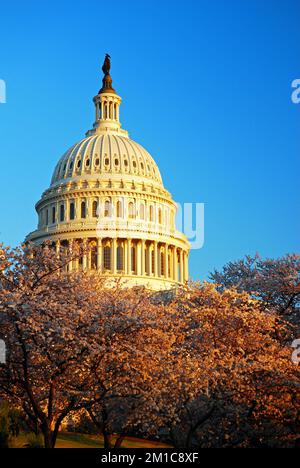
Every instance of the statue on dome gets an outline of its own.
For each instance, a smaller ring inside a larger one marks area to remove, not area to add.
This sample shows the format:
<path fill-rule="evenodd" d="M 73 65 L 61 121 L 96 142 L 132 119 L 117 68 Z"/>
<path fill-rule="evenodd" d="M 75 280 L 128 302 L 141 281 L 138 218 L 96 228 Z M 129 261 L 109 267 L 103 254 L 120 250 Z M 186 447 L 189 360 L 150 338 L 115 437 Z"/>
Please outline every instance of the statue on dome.
<path fill-rule="evenodd" d="M 111 66 L 110 58 L 111 58 L 109 54 L 106 54 L 103 66 L 102 65 L 102 70 L 104 74 L 105 75 L 109 75 L 110 70 Z"/>

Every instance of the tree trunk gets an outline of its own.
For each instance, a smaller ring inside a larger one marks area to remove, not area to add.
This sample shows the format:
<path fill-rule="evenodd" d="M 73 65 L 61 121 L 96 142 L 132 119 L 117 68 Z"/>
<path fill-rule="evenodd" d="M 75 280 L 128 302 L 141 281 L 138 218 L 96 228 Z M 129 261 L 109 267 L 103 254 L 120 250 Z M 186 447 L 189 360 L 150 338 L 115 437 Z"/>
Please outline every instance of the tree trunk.
<path fill-rule="evenodd" d="M 118 437 L 115 443 L 114 448 L 121 448 L 121 446 L 124 440 L 125 436 L 126 435 L 121 434 L 123 435 L 118 436 Z"/>
<path fill-rule="evenodd" d="M 44 447 L 47 448 L 53 448 L 51 433 L 51 429 L 50 431 L 49 428 L 42 428 L 43 435 L 44 439 Z"/>

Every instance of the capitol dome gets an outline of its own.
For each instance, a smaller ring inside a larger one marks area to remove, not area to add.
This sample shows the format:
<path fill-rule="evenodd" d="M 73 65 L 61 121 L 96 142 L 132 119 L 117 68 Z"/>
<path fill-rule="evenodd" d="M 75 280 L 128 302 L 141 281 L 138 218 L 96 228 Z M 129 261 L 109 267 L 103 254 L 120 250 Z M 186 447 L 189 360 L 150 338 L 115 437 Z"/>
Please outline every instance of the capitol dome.
<path fill-rule="evenodd" d="M 66 179 L 74 178 L 88 177 L 92 178 L 100 176 L 103 180 L 112 177 L 121 178 L 119 177 L 131 178 L 134 180 L 141 178 L 145 179 L 145 183 L 152 183 L 156 185 L 162 186 L 162 180 L 159 169 L 151 156 L 142 146 L 125 136 L 121 136 L 117 134 L 106 133 L 87 137 L 74 145 L 65 153 L 56 166 L 52 179 L 51 186 L 65 182 Z"/>
<path fill-rule="evenodd" d="M 110 73 L 110 57 L 107 55 L 102 69 L 104 73 L 103 86 L 93 100 L 95 105 L 95 121 L 92 129 L 87 132 L 85 138 L 75 144 L 61 157 L 54 170 L 50 186 L 44 193 L 36 205 L 39 220 L 37 229 L 26 237 L 28 241 L 38 244 L 49 241 L 55 245 L 58 253 L 63 249 L 72 249 L 75 243 L 83 247 L 83 254 L 81 258 L 75 259 L 68 265 L 68 270 L 95 270 L 102 276 L 110 278 L 123 278 L 126 285 L 142 285 L 155 290 L 169 289 L 185 283 L 188 279 L 188 267 L 189 243 L 185 235 L 176 229 L 175 222 L 177 206 L 169 192 L 165 189 L 160 172 L 152 156 L 139 144 L 130 139 L 127 131 L 122 128 L 119 116 L 119 108 L 122 101 L 113 88 Z"/>

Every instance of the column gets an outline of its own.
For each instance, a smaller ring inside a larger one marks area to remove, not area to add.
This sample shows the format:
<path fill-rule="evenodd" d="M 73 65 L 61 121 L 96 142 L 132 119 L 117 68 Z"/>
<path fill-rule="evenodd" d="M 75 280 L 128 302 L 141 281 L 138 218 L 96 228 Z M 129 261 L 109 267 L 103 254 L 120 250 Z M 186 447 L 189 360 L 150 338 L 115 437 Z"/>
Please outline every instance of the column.
<path fill-rule="evenodd" d="M 60 253 L 60 240 L 57 240 L 55 245 L 56 247 L 56 253 L 58 257 Z"/>
<path fill-rule="evenodd" d="M 73 252 L 73 240 L 70 240 L 69 243 L 69 248 L 68 250 L 70 255 L 72 256 Z M 69 272 L 72 272 L 73 268 L 73 259 L 71 259 L 69 263 L 68 270 L 69 268 Z"/>
<path fill-rule="evenodd" d="M 144 276 L 146 272 L 145 269 L 146 265 L 145 264 L 145 240 L 142 240 L 141 243 L 141 275 Z"/>
<path fill-rule="evenodd" d="M 157 277 L 158 275 L 158 245 L 157 241 L 154 241 L 154 276 Z"/>
<path fill-rule="evenodd" d="M 185 277 L 185 281 L 188 281 L 189 280 L 188 263 L 188 254 L 189 253 L 185 252 L 184 257 L 184 263 Z"/>
<path fill-rule="evenodd" d="M 165 251 L 164 264 L 165 278 L 168 278 L 169 274 L 168 273 L 168 256 L 169 246 L 167 243 L 165 246 Z"/>
<path fill-rule="evenodd" d="M 151 247 L 152 247 L 150 243 L 148 246 L 147 256 L 148 254 L 148 275 L 151 276 L 153 272 L 152 271 L 152 251 Z"/>
<path fill-rule="evenodd" d="M 89 249 L 87 253 L 87 269 L 90 270 L 91 270 L 92 262 L 92 246 L 89 246 Z"/>
<path fill-rule="evenodd" d="M 136 268 L 136 272 L 137 276 L 141 276 L 141 242 L 139 241 L 137 241 L 136 246 L 136 263 L 137 261 Z"/>
<path fill-rule="evenodd" d="M 178 275 L 177 258 L 177 249 L 174 245 L 173 250 L 173 280 L 177 282 L 178 280 Z"/>
<path fill-rule="evenodd" d="M 79 270 L 79 264 L 78 249 L 78 244 L 76 243 L 76 256 L 74 260 L 74 268 L 76 272 Z M 76 240 L 74 241 L 76 242 Z"/>
<path fill-rule="evenodd" d="M 183 261 L 183 252 L 181 248 L 180 250 L 180 282 L 183 283 L 184 281 L 184 276 L 183 272 L 184 274 Z"/>
<path fill-rule="evenodd" d="M 132 274 L 131 265 L 131 239 L 127 239 L 127 274 L 130 275 Z"/>
<path fill-rule="evenodd" d="M 111 264 L 112 269 L 112 273 L 114 276 L 117 272 L 117 251 L 116 253 L 117 245 L 117 241 L 114 237 L 112 240 L 111 247 L 111 260 L 112 266 Z"/>
<path fill-rule="evenodd" d="M 83 262 L 82 264 L 84 272 L 86 269 L 87 271 L 87 250 L 88 242 L 86 238 L 84 241 L 83 239 L 83 251 L 84 249 L 83 256 Z"/>
<path fill-rule="evenodd" d="M 126 275 L 128 274 L 127 270 L 128 266 L 128 245 L 126 240 L 125 239 L 123 243 L 124 253 L 124 260 L 123 269 Z"/>
<path fill-rule="evenodd" d="M 101 272 L 102 272 L 102 239 L 98 238 L 97 241 L 97 270 Z"/>

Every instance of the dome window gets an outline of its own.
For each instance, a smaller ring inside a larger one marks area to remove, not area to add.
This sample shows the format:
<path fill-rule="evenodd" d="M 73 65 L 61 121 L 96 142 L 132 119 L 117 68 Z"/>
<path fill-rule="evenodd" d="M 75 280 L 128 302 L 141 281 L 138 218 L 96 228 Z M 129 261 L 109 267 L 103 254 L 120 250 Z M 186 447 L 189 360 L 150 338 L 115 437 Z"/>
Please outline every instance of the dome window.
<path fill-rule="evenodd" d="M 74 165 L 73 161 L 71 161 L 70 166 L 70 170 L 72 170 Z"/>
<path fill-rule="evenodd" d="M 122 203 L 123 202 L 119 201 L 117 203 L 117 216 L 118 218 L 122 218 L 123 216 L 123 208 Z"/>
<path fill-rule="evenodd" d="M 98 166 L 99 166 L 100 162 L 100 160 L 98 157 L 95 161 L 95 165 Z"/>
<path fill-rule="evenodd" d="M 105 203 L 104 210 L 104 216 L 107 217 L 111 217 L 111 205 L 110 201 L 106 201 Z"/>
<path fill-rule="evenodd" d="M 159 224 L 162 224 L 162 211 L 160 207 L 158 213 L 158 218 Z"/>
<path fill-rule="evenodd" d="M 115 159 L 115 165 L 118 166 L 119 164 L 119 160 L 117 159 Z"/>
<path fill-rule="evenodd" d="M 144 165 L 145 164 L 141 163 L 141 169 L 144 170 Z"/>
<path fill-rule="evenodd" d="M 128 206 L 128 216 L 130 219 L 134 219 L 135 217 L 135 207 L 133 202 L 130 202 Z"/>
<path fill-rule="evenodd" d="M 62 204 L 60 207 L 60 222 L 64 222 L 65 218 L 65 206 Z"/>
<path fill-rule="evenodd" d="M 150 206 L 150 211 L 149 216 L 150 214 L 149 218 L 150 216 L 150 222 L 153 222 L 154 220 L 154 211 L 153 206 Z"/>
<path fill-rule="evenodd" d="M 77 168 L 80 168 L 81 166 L 81 160 L 78 160 L 77 164 Z"/>
<path fill-rule="evenodd" d="M 98 202 L 96 201 L 94 201 L 92 207 L 92 214 L 93 218 L 97 218 L 98 210 Z"/>
<path fill-rule="evenodd" d="M 56 221 L 56 209 L 54 205 L 52 208 L 52 223 L 54 224 Z"/>
<path fill-rule="evenodd" d="M 70 207 L 70 220 L 74 220 L 75 218 L 75 206 L 74 202 L 71 202 Z"/>
<path fill-rule="evenodd" d="M 140 219 L 143 220 L 145 219 L 145 208 L 144 204 L 141 204 L 140 209 Z"/>
<path fill-rule="evenodd" d="M 107 167 L 109 164 L 109 158 L 105 158 L 105 162 L 104 162 Z"/>
<path fill-rule="evenodd" d="M 137 165 L 136 161 L 133 161 L 133 167 L 136 168 L 137 166 Z"/>
<path fill-rule="evenodd" d="M 81 218 L 84 219 L 86 218 L 86 202 L 83 201 L 81 204 Z"/>
<path fill-rule="evenodd" d="M 124 163 L 125 167 L 128 167 L 128 160 L 126 159 L 125 158 Z"/>
<path fill-rule="evenodd" d="M 90 159 L 87 159 L 86 162 L 86 166 L 89 167 L 90 165 Z"/>

